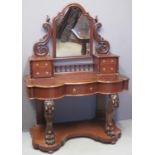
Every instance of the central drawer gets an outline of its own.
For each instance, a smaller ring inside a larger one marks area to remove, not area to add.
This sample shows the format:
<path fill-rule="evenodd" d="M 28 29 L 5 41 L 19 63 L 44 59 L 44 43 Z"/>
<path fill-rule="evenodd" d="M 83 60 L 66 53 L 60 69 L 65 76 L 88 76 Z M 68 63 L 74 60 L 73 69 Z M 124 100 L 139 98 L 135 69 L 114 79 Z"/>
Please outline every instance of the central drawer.
<path fill-rule="evenodd" d="M 67 85 L 66 88 L 66 94 L 68 95 L 75 96 L 79 96 L 77 95 L 81 96 L 79 95 L 93 94 L 95 91 L 96 93 L 96 84 L 95 83 L 92 83 L 88 84 L 79 84 Z"/>

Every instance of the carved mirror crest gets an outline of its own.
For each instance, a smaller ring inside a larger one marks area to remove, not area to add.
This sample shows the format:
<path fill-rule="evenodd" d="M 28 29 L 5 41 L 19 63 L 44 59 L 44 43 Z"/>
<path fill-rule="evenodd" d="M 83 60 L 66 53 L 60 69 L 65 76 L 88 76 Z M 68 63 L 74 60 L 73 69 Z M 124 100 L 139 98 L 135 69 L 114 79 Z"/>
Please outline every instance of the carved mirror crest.
<path fill-rule="evenodd" d="M 92 54 L 92 50 L 93 42 L 92 44 L 93 36 L 93 18 L 89 16 L 89 14 L 78 4 L 71 4 L 69 5 L 63 9 L 63 11 L 58 14 L 53 20 L 53 47 L 54 57 L 59 57 L 78 56 L 88 56 Z"/>
<path fill-rule="evenodd" d="M 53 20 L 52 25 L 48 16 L 46 20 L 47 21 L 43 24 L 43 28 L 47 31 L 47 33 L 44 37 L 34 44 L 33 48 L 34 54 L 34 55 L 39 56 L 45 56 L 49 54 L 49 53 L 48 43 L 50 39 L 51 37 L 53 42 L 53 46 L 52 57 L 54 58 L 73 57 L 71 58 L 81 57 L 79 58 L 85 57 L 91 57 L 93 52 L 93 38 L 96 42 L 95 49 L 97 54 L 109 54 L 110 52 L 110 46 L 109 42 L 102 37 L 98 32 L 102 26 L 103 25 L 99 22 L 97 16 L 95 19 L 90 16 L 84 9 L 81 5 L 76 3 L 74 3 L 67 5 Z"/>

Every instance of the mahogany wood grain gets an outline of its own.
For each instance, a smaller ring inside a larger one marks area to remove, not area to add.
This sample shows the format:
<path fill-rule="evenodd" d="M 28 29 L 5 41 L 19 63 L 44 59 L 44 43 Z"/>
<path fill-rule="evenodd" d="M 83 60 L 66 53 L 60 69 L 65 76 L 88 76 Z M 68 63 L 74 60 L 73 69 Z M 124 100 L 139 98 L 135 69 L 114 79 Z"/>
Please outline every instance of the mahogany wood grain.
<path fill-rule="evenodd" d="M 128 82 L 128 78 L 125 76 L 119 74 L 99 75 L 101 74 L 91 73 L 70 73 L 67 74 L 58 74 L 56 75 L 52 78 L 48 78 L 32 79 L 28 76 L 25 77 L 25 80 L 27 88 L 29 98 L 34 99 L 44 100 L 49 99 L 57 99 L 66 96 L 79 96 L 95 94 L 99 93 L 100 94 L 111 94 L 123 91 L 123 90 L 127 90 Z"/>

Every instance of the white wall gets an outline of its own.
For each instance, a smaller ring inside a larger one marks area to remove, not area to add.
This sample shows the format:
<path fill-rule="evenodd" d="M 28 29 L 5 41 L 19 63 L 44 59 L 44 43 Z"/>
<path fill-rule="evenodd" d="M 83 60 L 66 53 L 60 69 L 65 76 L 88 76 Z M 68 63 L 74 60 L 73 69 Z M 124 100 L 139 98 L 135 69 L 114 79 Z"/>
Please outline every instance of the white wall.
<path fill-rule="evenodd" d="M 103 27 L 101 33 L 103 37 L 109 41 L 111 45 L 111 51 L 116 54 L 120 56 L 120 73 L 126 74 L 130 78 L 129 91 L 124 92 L 120 94 L 120 106 L 115 115 L 116 120 L 127 119 L 132 118 L 132 84 L 131 86 L 132 78 L 131 64 L 132 62 L 132 46 L 131 37 L 132 31 L 131 24 L 132 26 L 131 20 L 132 16 L 131 9 L 131 0 L 73 0 L 75 1 L 67 0 L 23 0 L 23 63 L 23 78 L 26 73 L 29 73 L 28 57 L 32 55 L 32 48 L 34 43 L 45 34 L 41 26 L 44 21 L 45 21 L 46 15 L 53 17 L 60 11 L 64 8 L 63 7 L 69 3 L 75 2 L 80 3 L 94 18 L 97 14 L 101 23 L 102 21 Z M 59 122 L 64 121 L 68 121 L 81 119 L 85 119 L 94 117 L 95 113 L 95 96 L 88 96 L 90 97 L 70 98 L 66 97 L 56 102 L 56 109 L 55 120 Z M 35 104 L 29 101 L 26 95 L 26 89 L 23 83 L 23 105 L 22 109 L 23 117 L 23 130 L 26 130 L 35 124 Z"/>

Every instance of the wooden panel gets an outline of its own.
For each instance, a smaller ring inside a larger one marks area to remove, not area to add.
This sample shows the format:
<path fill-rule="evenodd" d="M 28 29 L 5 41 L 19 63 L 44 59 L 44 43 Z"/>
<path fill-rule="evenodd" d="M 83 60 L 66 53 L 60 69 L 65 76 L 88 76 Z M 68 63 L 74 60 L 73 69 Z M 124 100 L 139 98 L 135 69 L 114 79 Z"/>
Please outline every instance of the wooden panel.
<path fill-rule="evenodd" d="M 128 80 L 126 81 L 124 81 L 124 89 L 128 90 Z"/>
<path fill-rule="evenodd" d="M 121 82 L 113 83 L 94 83 L 90 84 L 74 85 L 73 84 L 69 85 L 65 85 L 57 87 L 46 88 L 32 87 L 28 88 L 28 94 L 29 98 L 34 99 L 44 100 L 49 99 L 57 99 L 61 98 L 65 96 L 76 96 L 89 95 L 98 93 L 103 94 L 111 94 L 115 93 L 120 92 L 127 89 L 128 82 L 126 83 L 125 84 L 122 80 Z"/>
<path fill-rule="evenodd" d="M 59 98 L 64 96 L 65 95 L 64 86 L 60 86 L 62 87 L 50 88 L 36 88 L 38 87 L 34 88 L 30 88 L 34 90 L 32 92 L 31 90 L 30 98 L 43 99 Z"/>
<path fill-rule="evenodd" d="M 114 143 L 117 141 L 121 134 L 121 130 L 113 123 L 115 135 L 114 137 L 111 137 L 107 135 L 104 128 L 105 124 L 105 122 L 101 120 L 92 120 L 90 121 L 85 121 L 69 123 L 54 124 L 55 142 L 53 145 L 47 145 L 45 142 L 45 126 L 38 125 L 33 127 L 30 131 L 31 131 L 33 147 L 36 149 L 41 149 L 39 150 L 45 151 L 51 153 L 51 152 L 56 150 L 64 144 L 68 139 L 76 137 L 88 137 L 96 140 L 99 141 L 107 143 Z"/>
<path fill-rule="evenodd" d="M 66 94 L 69 95 L 75 96 L 78 95 L 91 94 L 95 92 L 96 92 L 96 84 L 94 83 L 95 84 L 90 84 L 76 85 L 67 85 L 66 88 Z"/>
<path fill-rule="evenodd" d="M 109 58 L 100 58 L 100 72 L 104 74 L 113 73 L 117 73 L 118 71 L 118 58 L 116 57 L 111 57 Z"/>
<path fill-rule="evenodd" d="M 104 94 L 109 93 L 115 93 L 120 92 L 124 89 L 123 85 L 124 87 L 123 82 L 118 82 L 120 83 L 107 83 L 103 84 L 99 83 L 98 84 L 97 88 L 98 86 L 98 91 L 102 93 L 106 93 Z"/>
<path fill-rule="evenodd" d="M 104 74 L 113 73 L 117 73 L 117 66 L 114 64 L 103 64 L 105 65 L 101 65 L 100 68 L 100 72 Z"/>
<path fill-rule="evenodd" d="M 116 57 L 112 57 L 108 58 L 105 58 L 101 59 L 101 64 L 117 64 L 118 60 L 118 58 Z"/>
<path fill-rule="evenodd" d="M 31 63 L 31 74 L 32 78 L 36 78 L 51 77 L 52 75 L 52 71 L 53 73 L 52 68 L 52 62 L 50 61 L 33 61 L 29 62 Z"/>

